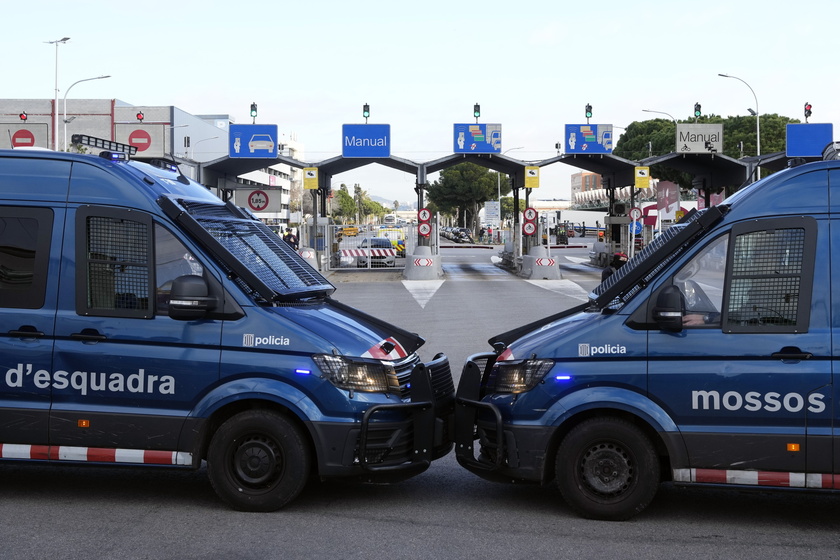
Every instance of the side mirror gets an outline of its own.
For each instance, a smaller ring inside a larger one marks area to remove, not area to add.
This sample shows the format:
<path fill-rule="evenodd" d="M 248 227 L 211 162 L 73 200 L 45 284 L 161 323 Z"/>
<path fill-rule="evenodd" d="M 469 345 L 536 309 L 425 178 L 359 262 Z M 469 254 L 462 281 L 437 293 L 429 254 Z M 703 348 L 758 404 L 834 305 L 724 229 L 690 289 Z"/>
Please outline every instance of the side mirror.
<path fill-rule="evenodd" d="M 203 319 L 208 311 L 216 307 L 217 302 L 215 297 L 209 296 L 208 285 L 203 277 L 192 275 L 184 275 L 173 280 L 170 294 L 169 309 L 169 315 L 172 319 L 188 321 Z"/>
<path fill-rule="evenodd" d="M 683 318 L 685 306 L 683 294 L 677 286 L 671 285 L 666 287 L 658 294 L 656 304 L 653 310 L 653 318 L 662 330 L 673 332 L 681 332 L 683 329 Z"/>

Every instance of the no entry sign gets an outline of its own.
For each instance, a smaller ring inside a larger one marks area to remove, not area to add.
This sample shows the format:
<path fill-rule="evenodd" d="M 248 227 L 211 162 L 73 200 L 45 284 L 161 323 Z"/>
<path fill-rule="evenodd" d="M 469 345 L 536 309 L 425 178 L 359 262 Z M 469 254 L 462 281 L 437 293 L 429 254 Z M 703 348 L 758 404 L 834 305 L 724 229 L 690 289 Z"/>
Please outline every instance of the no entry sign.
<path fill-rule="evenodd" d="M 138 152 L 142 152 L 148 149 L 151 145 L 152 140 L 150 135 L 147 131 L 139 129 L 133 131 L 129 134 L 128 141 L 129 145 L 136 147 Z"/>
<path fill-rule="evenodd" d="M 12 146 L 16 148 L 21 147 L 33 147 L 35 144 L 35 138 L 33 133 L 28 130 L 22 129 L 15 132 L 12 136 L 11 140 Z"/>

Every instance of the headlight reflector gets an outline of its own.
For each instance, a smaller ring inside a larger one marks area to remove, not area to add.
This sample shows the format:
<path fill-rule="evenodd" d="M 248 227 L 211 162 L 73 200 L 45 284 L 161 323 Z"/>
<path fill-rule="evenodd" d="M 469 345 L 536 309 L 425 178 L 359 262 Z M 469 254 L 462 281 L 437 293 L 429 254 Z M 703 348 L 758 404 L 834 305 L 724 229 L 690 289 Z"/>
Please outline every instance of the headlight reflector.
<path fill-rule="evenodd" d="M 400 394 L 400 387 L 395 368 L 392 363 L 381 361 L 332 355 L 317 355 L 313 358 L 325 377 L 338 388 L 351 391 Z"/>

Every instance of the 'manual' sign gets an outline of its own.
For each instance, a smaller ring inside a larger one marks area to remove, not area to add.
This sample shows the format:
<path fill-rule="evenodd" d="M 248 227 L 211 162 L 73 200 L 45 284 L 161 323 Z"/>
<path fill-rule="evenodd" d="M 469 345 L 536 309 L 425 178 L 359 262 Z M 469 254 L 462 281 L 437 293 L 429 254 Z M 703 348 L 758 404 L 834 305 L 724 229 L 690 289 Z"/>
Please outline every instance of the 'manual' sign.
<path fill-rule="evenodd" d="M 342 128 L 342 156 L 350 158 L 390 158 L 390 125 L 384 124 L 345 124 Z"/>

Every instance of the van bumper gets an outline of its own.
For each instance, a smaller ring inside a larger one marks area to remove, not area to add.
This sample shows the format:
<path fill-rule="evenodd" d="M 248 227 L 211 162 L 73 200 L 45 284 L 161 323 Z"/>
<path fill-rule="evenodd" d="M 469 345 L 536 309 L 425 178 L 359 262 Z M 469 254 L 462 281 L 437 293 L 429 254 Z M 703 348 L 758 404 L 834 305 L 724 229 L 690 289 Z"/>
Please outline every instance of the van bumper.
<path fill-rule="evenodd" d="M 478 354 L 468 358 L 463 370 L 456 395 L 455 416 L 456 433 L 455 438 L 456 458 L 461 466 L 485 479 L 502 482 L 516 481 L 541 483 L 546 481 L 547 474 L 551 469 L 546 468 L 546 454 L 556 429 L 554 426 L 517 425 L 505 423 L 499 408 L 493 404 L 480 401 L 484 372 L 489 370 L 495 358 L 495 354 Z"/>
<path fill-rule="evenodd" d="M 452 450 L 454 435 L 454 385 L 447 357 L 439 353 L 432 362 L 416 364 L 411 374 L 411 396 L 409 401 L 371 405 L 364 413 L 361 421 L 350 423 L 312 422 L 319 465 L 319 475 L 323 477 L 339 477 L 356 476 L 369 481 L 395 481 L 409 478 L 426 470 L 433 460 L 443 457 Z"/>

